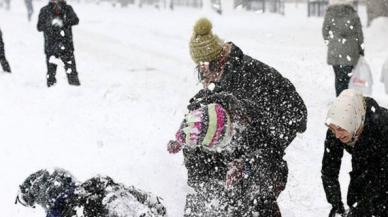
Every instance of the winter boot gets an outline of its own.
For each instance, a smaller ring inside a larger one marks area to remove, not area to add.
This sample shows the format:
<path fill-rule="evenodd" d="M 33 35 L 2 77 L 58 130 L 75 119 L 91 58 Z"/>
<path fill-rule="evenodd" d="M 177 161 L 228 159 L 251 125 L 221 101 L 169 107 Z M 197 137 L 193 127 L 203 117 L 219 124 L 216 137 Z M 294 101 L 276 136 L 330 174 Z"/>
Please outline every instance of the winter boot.
<path fill-rule="evenodd" d="M 79 86 L 80 86 L 80 82 L 78 76 L 78 74 L 76 73 L 69 73 L 68 75 L 67 73 L 68 82 L 70 85 Z"/>
<path fill-rule="evenodd" d="M 1 66 L 2 66 L 4 72 L 12 73 L 11 72 L 11 71 L 8 61 L 4 58 L 6 57 L 2 58 L 0 57 Z"/>
<path fill-rule="evenodd" d="M 48 74 L 47 79 L 47 86 L 50 87 L 56 84 L 56 78 L 53 76 L 49 76 Z"/>

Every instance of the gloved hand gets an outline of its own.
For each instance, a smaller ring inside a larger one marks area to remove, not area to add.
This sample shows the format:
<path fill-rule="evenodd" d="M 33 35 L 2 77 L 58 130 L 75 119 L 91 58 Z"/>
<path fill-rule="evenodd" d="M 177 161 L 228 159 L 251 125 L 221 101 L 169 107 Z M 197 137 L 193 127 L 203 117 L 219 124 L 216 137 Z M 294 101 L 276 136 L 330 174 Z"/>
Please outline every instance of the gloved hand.
<path fill-rule="evenodd" d="M 54 27 L 58 27 L 59 28 L 63 27 L 63 20 L 58 17 L 57 17 L 53 19 L 51 23 Z"/>
<path fill-rule="evenodd" d="M 179 152 L 182 148 L 182 145 L 176 141 L 172 140 L 171 139 L 167 145 L 167 149 L 170 154 L 175 154 Z"/>
<path fill-rule="evenodd" d="M 364 49 L 361 49 L 359 53 L 361 56 L 365 56 L 365 52 Z"/>
<path fill-rule="evenodd" d="M 228 170 L 226 176 L 226 188 L 228 189 L 232 188 L 232 186 L 244 177 L 245 165 L 244 161 L 240 159 L 236 159 L 229 163 L 228 164 Z"/>
<path fill-rule="evenodd" d="M 201 102 L 204 103 L 203 100 L 203 99 L 212 94 L 212 91 L 208 89 L 201 89 L 196 95 L 189 100 L 189 105 L 187 106 L 188 110 L 192 111 L 197 109 L 201 107 Z"/>
<path fill-rule="evenodd" d="M 223 92 L 219 92 L 221 93 L 216 93 L 209 96 L 205 99 L 210 103 L 217 103 L 223 106 L 223 108 L 227 110 L 230 115 L 236 120 L 237 120 L 241 123 L 249 123 L 251 122 L 251 118 L 250 118 L 246 109 L 243 103 L 235 96 L 229 93 Z"/>
<path fill-rule="evenodd" d="M 339 204 L 335 205 L 334 204 L 329 214 L 329 217 L 337 217 L 335 216 L 345 217 L 346 215 L 343 203 L 341 201 Z"/>

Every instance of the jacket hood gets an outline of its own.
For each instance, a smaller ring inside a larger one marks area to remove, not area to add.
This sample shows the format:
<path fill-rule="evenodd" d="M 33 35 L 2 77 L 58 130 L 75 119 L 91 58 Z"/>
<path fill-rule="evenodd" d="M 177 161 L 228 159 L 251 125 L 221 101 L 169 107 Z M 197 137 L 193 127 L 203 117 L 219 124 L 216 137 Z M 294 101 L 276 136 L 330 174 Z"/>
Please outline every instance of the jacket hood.
<path fill-rule="evenodd" d="M 223 77 L 228 76 L 229 72 L 230 74 L 232 70 L 233 72 L 233 68 L 238 67 L 242 64 L 242 61 L 244 57 L 244 54 L 242 50 L 233 43 L 232 42 L 228 42 L 228 43 L 231 47 L 231 49 L 229 55 L 226 60 L 224 67 L 224 72 Z"/>

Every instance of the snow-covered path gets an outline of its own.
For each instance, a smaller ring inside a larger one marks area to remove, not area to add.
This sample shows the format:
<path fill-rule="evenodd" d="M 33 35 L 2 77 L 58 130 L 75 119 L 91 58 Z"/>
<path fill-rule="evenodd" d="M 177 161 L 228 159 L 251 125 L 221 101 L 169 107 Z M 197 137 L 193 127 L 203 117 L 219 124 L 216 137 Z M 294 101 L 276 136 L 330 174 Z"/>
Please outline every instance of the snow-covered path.
<path fill-rule="evenodd" d="M 304 6 L 287 5 L 285 17 L 276 15 L 248 13 L 238 11 L 228 12 L 222 17 L 210 11 L 203 10 L 179 9 L 172 12 L 150 8 L 113 8 L 107 5 L 76 4 L 72 5 L 80 18 L 80 25 L 73 28 L 75 41 L 76 59 L 82 87 L 68 87 L 63 69 L 58 70 L 59 83 L 51 89 L 45 88 L 45 75 L 46 69 L 43 51 L 43 35 L 36 31 L 36 13 L 32 22 L 28 24 L 23 3 L 14 1 L 10 12 L 0 11 L 0 26 L 3 31 L 7 57 L 14 72 L 10 75 L 0 72 L 0 209 L 3 216 L 42 216 L 42 209 L 29 209 L 13 204 L 18 186 L 29 174 L 41 168 L 62 167 L 70 171 L 81 181 L 96 174 L 111 175 L 115 180 L 153 192 L 162 196 L 172 217 L 182 216 L 186 190 L 186 172 L 181 154 L 174 156 L 167 154 L 165 145 L 173 136 L 185 111 L 187 100 L 199 87 L 188 50 L 188 42 L 194 20 L 206 14 L 214 23 L 214 31 L 222 38 L 235 43 L 246 53 L 273 66 L 293 82 L 305 101 L 309 110 L 308 131 L 297 138 L 286 152 L 290 171 L 288 184 L 280 199 L 280 206 L 285 217 L 316 216 L 327 216 L 329 209 L 321 186 L 320 171 L 325 129 L 323 122 L 328 105 L 334 97 L 334 79 L 332 70 L 325 62 L 326 49 L 320 37 L 322 18 L 306 19 Z M 388 56 L 388 20 L 380 19 L 370 29 L 366 29 L 367 47 L 366 54 L 374 71 L 375 80 L 374 95 L 382 105 L 388 106 L 388 100 L 378 79 L 383 60 Z M 341 181 L 345 187 L 350 163 L 346 155 Z M 36 3 L 36 12 L 43 3 Z"/>

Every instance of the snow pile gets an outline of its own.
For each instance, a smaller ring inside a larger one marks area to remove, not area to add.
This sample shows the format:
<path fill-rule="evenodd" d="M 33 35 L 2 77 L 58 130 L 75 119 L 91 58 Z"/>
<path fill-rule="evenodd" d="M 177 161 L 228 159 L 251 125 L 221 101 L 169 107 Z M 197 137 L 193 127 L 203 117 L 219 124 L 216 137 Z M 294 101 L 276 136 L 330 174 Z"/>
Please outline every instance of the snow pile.
<path fill-rule="evenodd" d="M 374 44 L 369 47 L 372 49 L 379 52 L 384 52 L 388 55 L 388 18 L 386 17 L 380 17 L 373 20 L 373 21 L 367 32 L 367 37 L 366 39 L 368 43 L 372 44 Z"/>

